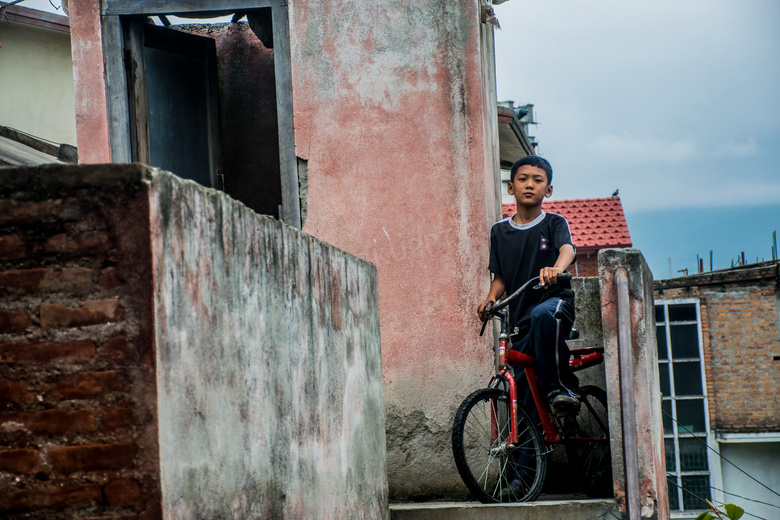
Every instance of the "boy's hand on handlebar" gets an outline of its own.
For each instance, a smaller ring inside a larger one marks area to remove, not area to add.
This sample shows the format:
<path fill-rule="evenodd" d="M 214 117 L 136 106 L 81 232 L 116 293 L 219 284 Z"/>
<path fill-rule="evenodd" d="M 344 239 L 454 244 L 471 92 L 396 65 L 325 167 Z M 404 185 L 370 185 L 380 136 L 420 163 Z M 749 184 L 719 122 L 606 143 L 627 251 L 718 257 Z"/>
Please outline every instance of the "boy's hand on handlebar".
<path fill-rule="evenodd" d="M 562 273 L 563 269 L 555 267 L 546 267 L 540 270 L 539 279 L 539 284 L 543 287 L 548 287 L 556 283 L 558 275 Z"/>
<path fill-rule="evenodd" d="M 493 301 L 489 299 L 488 299 L 479 304 L 477 311 L 480 320 L 484 322 L 486 320 L 485 311 L 485 307 L 486 307 L 488 303 L 493 303 Z"/>

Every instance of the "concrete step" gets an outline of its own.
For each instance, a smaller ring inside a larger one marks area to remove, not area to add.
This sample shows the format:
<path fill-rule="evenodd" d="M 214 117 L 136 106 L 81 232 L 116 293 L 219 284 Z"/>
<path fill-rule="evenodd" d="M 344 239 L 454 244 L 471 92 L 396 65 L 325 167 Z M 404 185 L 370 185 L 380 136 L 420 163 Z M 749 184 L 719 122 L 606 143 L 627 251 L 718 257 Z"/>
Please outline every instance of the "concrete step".
<path fill-rule="evenodd" d="M 528 503 L 496 504 L 481 504 L 477 502 L 437 502 L 390 504 L 391 520 L 553 520 L 602 520 L 622 518 L 618 510 L 618 505 L 614 499 L 587 499 L 585 500 L 547 500 Z"/>

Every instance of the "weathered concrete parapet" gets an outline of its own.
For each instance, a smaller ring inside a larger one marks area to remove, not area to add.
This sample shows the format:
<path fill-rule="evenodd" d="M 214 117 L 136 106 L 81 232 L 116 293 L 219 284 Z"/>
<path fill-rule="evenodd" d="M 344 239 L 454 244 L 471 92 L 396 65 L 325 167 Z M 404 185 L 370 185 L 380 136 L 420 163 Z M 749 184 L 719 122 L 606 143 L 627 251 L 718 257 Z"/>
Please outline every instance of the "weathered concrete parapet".
<path fill-rule="evenodd" d="M 642 518 L 657 519 L 669 519 L 669 512 L 666 482 L 660 393 L 655 332 L 652 275 L 641 253 L 635 249 L 606 249 L 599 252 L 599 270 L 605 354 L 606 382 L 608 397 L 615 494 L 623 513 L 631 520 Z"/>
<path fill-rule="evenodd" d="M 292 519 L 389 519 L 385 429 L 376 268 L 367 262 L 268 217 L 261 216 L 222 193 L 139 164 L 0 169 L 0 518 L 134 518 L 149 520 L 181 518 Z"/>
<path fill-rule="evenodd" d="M 378 519 L 388 518 L 384 411 L 376 270 L 373 265 L 266 216 L 261 216 L 220 193 L 162 172 L 155 174 L 152 184 L 151 210 L 160 429 L 161 483 L 165 518 L 355 518 Z"/>

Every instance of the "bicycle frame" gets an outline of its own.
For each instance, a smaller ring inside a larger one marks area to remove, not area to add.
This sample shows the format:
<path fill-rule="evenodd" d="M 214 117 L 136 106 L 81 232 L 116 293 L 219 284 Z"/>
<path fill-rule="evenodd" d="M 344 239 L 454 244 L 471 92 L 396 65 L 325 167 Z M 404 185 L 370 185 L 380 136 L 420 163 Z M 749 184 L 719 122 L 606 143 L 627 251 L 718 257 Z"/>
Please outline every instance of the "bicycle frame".
<path fill-rule="evenodd" d="M 498 372 L 491 380 L 488 388 L 496 388 L 502 381 L 509 386 L 509 396 L 511 403 L 510 412 L 511 416 L 509 437 L 506 441 L 508 449 L 512 449 L 518 442 L 516 429 L 517 419 L 517 390 L 514 378 L 508 365 L 520 366 L 524 371 L 542 425 L 545 442 L 549 444 L 559 444 L 565 441 L 592 441 L 601 439 L 574 437 L 563 438 L 558 427 L 553 420 L 541 395 L 538 384 L 535 367 L 536 359 L 531 356 L 511 349 L 511 341 L 507 330 L 508 316 L 508 311 L 504 308 L 495 313 L 501 323 L 501 331 L 499 336 L 498 357 Z M 571 353 L 572 357 L 569 363 L 570 368 L 573 372 L 599 364 L 603 361 L 603 348 L 597 347 L 577 350 Z M 606 436 L 608 432 L 607 426 L 600 420 L 583 392 L 578 388 L 585 404 L 595 417 L 599 426 Z M 496 417 L 491 416 L 491 431 L 493 442 L 497 442 L 497 432 Z"/>

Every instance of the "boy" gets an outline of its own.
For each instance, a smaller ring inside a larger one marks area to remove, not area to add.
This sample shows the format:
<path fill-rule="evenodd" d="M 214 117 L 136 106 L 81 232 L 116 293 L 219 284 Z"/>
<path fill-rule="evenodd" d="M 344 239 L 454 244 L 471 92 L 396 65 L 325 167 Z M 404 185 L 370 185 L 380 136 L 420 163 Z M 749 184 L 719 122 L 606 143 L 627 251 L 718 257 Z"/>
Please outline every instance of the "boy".
<path fill-rule="evenodd" d="M 513 348 L 536 358 L 538 380 L 542 394 L 551 404 L 555 414 L 564 415 L 575 413 L 580 408 L 577 390 L 578 380 L 568 369 L 569 351 L 563 340 L 570 331 L 574 321 L 574 296 L 569 283 L 557 284 L 557 276 L 566 270 L 575 259 L 575 252 L 567 221 L 562 216 L 541 211 L 543 199 L 552 195 L 552 169 L 548 161 L 538 156 L 525 156 L 512 165 L 508 193 L 514 196 L 517 204 L 517 214 L 498 222 L 491 229 L 489 270 L 494 274 L 486 300 L 478 306 L 478 316 L 484 321 L 484 310 L 488 301 L 497 301 L 504 293 L 511 294 L 531 278 L 539 275 L 541 288 L 535 289 L 530 288 L 519 298 L 510 304 L 510 330 L 515 333 L 512 343 Z M 528 411 L 535 411 L 529 389 L 525 383 L 524 402 Z M 523 373 L 518 370 L 515 375 L 518 382 Z"/>

